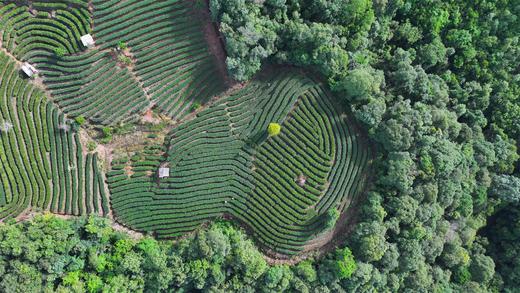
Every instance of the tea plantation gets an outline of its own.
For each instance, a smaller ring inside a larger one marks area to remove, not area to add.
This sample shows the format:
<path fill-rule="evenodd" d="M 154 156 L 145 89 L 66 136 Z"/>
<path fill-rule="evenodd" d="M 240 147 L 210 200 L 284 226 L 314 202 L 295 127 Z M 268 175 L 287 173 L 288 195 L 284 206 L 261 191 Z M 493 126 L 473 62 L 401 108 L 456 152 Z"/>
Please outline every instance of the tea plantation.
<path fill-rule="evenodd" d="M 277 255 L 293 255 L 304 250 L 310 241 L 331 230 L 339 216 L 351 214 L 364 190 L 371 152 L 364 136 L 323 82 L 313 74 L 300 69 L 276 67 L 267 69 L 250 82 L 228 89 L 227 77 L 219 70 L 219 60 L 209 48 L 205 7 L 198 2 L 174 0 L 158 1 L 117 0 L 69 1 L 0 1 L 0 103 L 0 218 L 13 218 L 38 209 L 65 215 L 101 214 L 111 217 L 131 229 L 151 233 L 159 238 L 171 238 L 181 236 L 216 218 L 229 217 L 244 225 L 265 250 Z M 140 146 L 140 150 L 119 148 L 92 135 L 103 127 L 140 126 L 145 113 L 152 113 L 170 127 L 163 140 L 149 139 Z M 31 64 L 38 71 L 28 77 L 20 69 Z M 276 132 L 267 133 L 268 125 L 276 123 Z M 91 36 L 95 43 L 85 43 L 83 36 Z M 86 147 L 95 140 L 101 148 Z M 159 176 L 160 168 L 167 168 L 165 176 Z"/>
<path fill-rule="evenodd" d="M 4 53 L 0 53 L 0 119 L 1 123 L 0 142 L 0 174 L 1 178 L 0 193 L 0 218 L 16 216 L 31 206 L 49 210 L 56 213 L 76 215 L 88 213 L 109 214 L 109 205 L 103 177 L 97 164 L 97 154 L 84 154 L 78 134 L 72 131 L 70 123 L 59 109 L 46 99 L 44 92 L 21 78 L 15 62 Z"/>
<path fill-rule="evenodd" d="M 231 215 L 252 228 L 257 240 L 274 251 L 292 254 L 299 251 L 309 239 L 323 230 L 329 209 L 345 210 L 361 190 L 369 154 L 368 149 L 359 135 L 339 113 L 326 89 L 319 83 L 297 72 L 282 71 L 253 81 L 244 88 L 224 98 L 174 130 L 167 144 L 167 159 L 163 160 L 160 147 L 149 147 L 141 158 L 123 158 L 115 162 L 108 176 L 114 212 L 117 218 L 137 230 L 154 231 L 159 238 L 179 236 L 198 227 L 204 221 L 223 214 Z M 267 125 L 274 120 L 282 125 L 282 132 L 274 137 L 267 137 Z M 169 167 L 170 177 L 158 179 L 154 172 L 160 165 Z M 127 176 L 127 169 L 134 171 L 131 177 Z"/>

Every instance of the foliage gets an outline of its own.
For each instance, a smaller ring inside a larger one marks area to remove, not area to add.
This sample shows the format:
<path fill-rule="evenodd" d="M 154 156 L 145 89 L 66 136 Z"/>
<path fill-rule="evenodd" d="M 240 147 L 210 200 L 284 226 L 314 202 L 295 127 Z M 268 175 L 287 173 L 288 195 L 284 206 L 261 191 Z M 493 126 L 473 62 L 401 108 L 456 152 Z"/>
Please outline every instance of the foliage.
<path fill-rule="evenodd" d="M 262 7 L 253 2 L 237 1 L 214 0 L 210 2 L 210 8 L 212 16 L 215 20 L 221 21 L 221 31 L 226 37 L 226 49 L 228 56 L 226 60 L 227 67 L 232 76 L 239 81 L 244 81 L 250 79 L 260 68 L 263 60 L 274 53 L 276 37 L 276 22 L 262 16 Z"/>
<path fill-rule="evenodd" d="M 97 144 L 93 141 L 89 141 L 87 144 L 87 150 L 91 152 L 95 150 L 97 146 Z"/>
<path fill-rule="evenodd" d="M 502 283 L 504 292 L 515 292 L 520 286 L 520 245 L 517 244 L 520 242 L 520 206 L 517 204 L 509 204 L 494 215 L 490 220 L 490 224 L 485 228 L 483 233 L 490 241 L 488 248 L 489 253 L 493 258 L 498 273 L 495 277 L 498 283 Z M 480 269 L 475 266 L 475 270 Z M 482 277 L 488 277 L 486 275 Z M 487 268 L 482 269 L 487 270 Z"/>
<path fill-rule="evenodd" d="M 117 58 L 119 62 L 123 63 L 123 64 L 128 66 L 132 64 L 132 59 L 130 57 L 123 54 L 119 54 Z"/>
<path fill-rule="evenodd" d="M 335 225 L 340 216 L 340 212 L 335 208 L 332 208 L 328 210 L 326 214 L 326 218 L 325 229 L 328 230 L 332 229 Z"/>
<path fill-rule="evenodd" d="M 147 236 L 135 239 L 124 233 L 112 229 L 110 220 L 93 216 L 67 220 L 61 219 L 49 214 L 37 215 L 34 219 L 20 223 L 0 224 L 0 291 L 5 292 L 23 291 L 28 292 L 167 292 L 176 291 L 187 292 L 199 290 L 225 292 L 235 291 L 262 292 L 271 292 L 292 291 L 303 288 L 309 290 L 323 288 L 316 276 L 317 265 L 310 261 L 305 261 L 294 267 L 283 265 L 268 265 L 262 255 L 244 233 L 228 222 L 216 222 L 207 228 L 176 242 L 168 241 L 161 242 Z M 346 248 L 335 252 L 334 265 L 341 276 L 348 278 L 355 269 L 355 263 L 350 250 Z"/>
<path fill-rule="evenodd" d="M 117 135 L 123 135 L 133 133 L 131 132 L 135 131 L 135 125 L 134 125 L 130 123 L 118 123 L 118 124 L 114 126 L 110 132 Z M 107 135 L 104 129 L 106 128 L 103 128 L 103 133 L 105 136 Z"/>
<path fill-rule="evenodd" d="M 340 78 L 346 75 L 349 62 L 349 54 L 343 47 L 354 48 L 361 48 L 374 19 L 374 12 L 371 1 L 367 0 L 345 1 L 316 1 L 300 0 L 289 3 L 282 1 L 235 1 L 213 0 L 209 2 L 213 19 L 220 22 L 222 32 L 226 40 L 226 50 L 228 54 L 226 62 L 230 73 L 236 80 L 243 81 L 249 79 L 260 69 L 262 63 L 269 58 L 273 58 L 280 62 L 287 62 L 298 65 L 314 66 L 328 77 Z"/>
<path fill-rule="evenodd" d="M 281 130 L 281 128 L 280 124 L 276 123 L 269 123 L 267 131 L 268 131 L 269 136 L 275 136 L 279 134 Z"/>
<path fill-rule="evenodd" d="M 82 125 L 86 122 L 86 120 L 84 116 L 81 115 L 76 117 L 75 116 L 74 120 L 77 124 L 81 126 Z"/>
<path fill-rule="evenodd" d="M 67 55 L 67 50 L 65 48 L 61 47 L 57 47 L 54 49 L 54 53 L 56 57 L 61 58 L 65 56 L 66 53 Z"/>
<path fill-rule="evenodd" d="M 123 41 L 119 41 L 117 45 L 117 47 L 121 50 L 125 50 L 127 49 L 127 45 L 126 42 Z"/>
<path fill-rule="evenodd" d="M 101 129 L 102 134 L 101 141 L 102 144 L 106 144 L 110 142 L 112 140 L 113 136 L 113 128 L 106 126 Z"/>
<path fill-rule="evenodd" d="M 196 111 L 202 107 L 202 104 L 199 102 L 194 102 L 191 106 L 191 110 L 192 112 Z"/>
<path fill-rule="evenodd" d="M 490 193 L 503 201 L 507 203 L 516 203 L 520 202 L 520 178 L 515 176 L 507 175 L 497 175 L 499 176 L 494 176 L 490 190 Z"/>
<path fill-rule="evenodd" d="M 162 121 L 158 123 L 146 123 L 146 125 L 149 131 L 154 132 L 158 132 L 163 131 L 166 126 L 167 126 L 167 122 L 163 121 Z"/>
<path fill-rule="evenodd" d="M 336 259 L 335 259 L 337 270 L 337 275 L 340 279 L 350 278 L 356 269 L 356 263 L 352 254 L 351 250 L 348 248 L 344 248 L 342 249 L 338 249 L 336 252 Z"/>

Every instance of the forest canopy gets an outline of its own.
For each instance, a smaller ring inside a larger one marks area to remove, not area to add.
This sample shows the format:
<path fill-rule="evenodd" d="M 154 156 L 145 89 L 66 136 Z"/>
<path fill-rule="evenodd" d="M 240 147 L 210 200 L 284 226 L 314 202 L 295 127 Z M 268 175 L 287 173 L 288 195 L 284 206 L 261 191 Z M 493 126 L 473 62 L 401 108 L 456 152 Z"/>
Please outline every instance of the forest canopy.
<path fill-rule="evenodd" d="M 218 221 L 178 241 L 158 241 L 149 236 L 132 238 L 125 232 L 112 229 L 113 223 L 107 219 L 94 216 L 64 220 L 48 213 L 20 223 L 0 224 L 0 292 L 191 292 L 195 291 L 224 292 L 236 291 L 245 292 L 266 292 L 326 290 L 326 282 L 350 277 L 356 269 L 356 263 L 349 248 L 339 249 L 318 263 L 314 263 L 309 259 L 294 266 L 282 265 L 269 266 L 261 253 L 243 231 L 229 222 Z"/>

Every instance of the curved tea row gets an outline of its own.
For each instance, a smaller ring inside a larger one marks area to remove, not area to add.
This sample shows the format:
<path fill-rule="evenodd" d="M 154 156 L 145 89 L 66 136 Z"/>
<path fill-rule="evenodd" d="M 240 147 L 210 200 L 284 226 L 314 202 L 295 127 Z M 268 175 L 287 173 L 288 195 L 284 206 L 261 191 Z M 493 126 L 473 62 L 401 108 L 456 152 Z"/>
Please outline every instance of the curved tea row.
<path fill-rule="evenodd" d="M 81 46 L 80 37 L 90 31 L 91 21 L 87 0 L 65 1 L 53 0 L 55 1 L 31 1 L 31 8 L 22 2 L 10 2 L 0 3 L 0 30 L 2 30 L 2 46 L 8 50 L 20 60 L 29 60 L 32 56 L 37 55 L 43 52 L 53 52 L 57 48 L 61 48 L 65 50 L 66 54 L 78 53 L 82 50 Z"/>
<path fill-rule="evenodd" d="M 29 207 L 50 210 L 57 213 L 78 215 L 88 213 L 108 214 L 109 210 L 108 198 L 105 189 L 104 178 L 97 165 L 97 156 L 93 154 L 84 155 L 78 134 L 73 131 L 61 112 L 46 99 L 43 92 L 20 77 L 20 71 L 18 65 L 2 52 L 0 54 L 0 219 L 17 216 Z"/>
<path fill-rule="evenodd" d="M 190 1 L 169 0 L 165 1 L 141 0 L 118 1 L 108 0 L 93 0 L 89 11 L 89 2 L 85 0 L 57 0 L 49 1 L 37 0 L 29 2 L 10 2 L 0 3 L 0 26 L 2 45 L 18 59 L 32 63 L 39 71 L 45 85 L 50 91 L 53 99 L 67 115 L 74 116 L 82 115 L 96 124 L 112 125 L 122 122 L 134 121 L 155 104 L 160 111 L 175 119 L 181 119 L 190 112 L 193 104 L 203 104 L 224 90 L 225 84 L 217 68 L 216 60 L 210 52 L 204 36 L 204 22 L 197 7 Z M 120 42 L 127 43 L 130 64 L 124 64 L 118 59 L 124 52 L 115 50 Z M 87 49 L 81 44 L 80 37 L 88 33 L 93 34 L 96 44 L 95 48 Z M 64 56 L 56 56 L 56 49 L 62 49 Z"/>
<path fill-rule="evenodd" d="M 173 237 L 197 228 L 204 221 L 226 214 L 233 216 L 249 226 L 257 239 L 263 246 L 280 253 L 293 254 L 301 250 L 308 241 L 323 231 L 327 212 L 331 209 L 346 209 L 350 200 L 360 192 L 369 155 L 366 147 L 334 105 L 332 98 L 320 84 L 300 73 L 291 71 L 281 71 L 250 83 L 247 87 L 220 100 L 209 108 L 199 113 L 195 119 L 182 124 L 172 132 L 166 149 L 157 146 L 150 148 L 139 158 L 117 160 L 108 175 L 114 213 L 119 220 L 135 229 L 153 232 L 159 237 Z M 268 138 L 266 131 L 269 122 L 281 122 L 282 130 L 278 136 Z M 157 178 L 157 170 L 160 166 L 169 168 L 169 178 Z M 162 155 L 165 151 L 167 155 L 166 161 Z"/>
<path fill-rule="evenodd" d="M 94 0 L 94 32 L 97 42 L 102 49 L 114 47 L 121 41 L 126 42 L 136 61 L 134 71 L 151 97 L 152 102 L 157 105 L 159 109 L 174 119 L 180 119 L 189 113 L 190 106 L 195 102 L 202 104 L 208 101 L 211 97 L 220 93 L 224 88 L 224 82 L 217 69 L 216 60 L 211 54 L 205 39 L 203 29 L 204 21 L 197 13 L 197 8 L 192 1 L 170 0 L 161 1 L 149 0 L 129 0 L 125 1 L 111 0 Z"/>
<path fill-rule="evenodd" d="M 43 54 L 33 59 L 42 73 L 46 87 L 52 92 L 53 100 L 64 112 L 73 117 L 81 115 L 95 123 L 108 125 L 131 121 L 137 119 L 137 114 L 141 114 L 151 106 L 140 86 L 132 77 L 128 69 L 117 66 L 116 62 L 110 57 L 110 53 L 99 51 L 94 49 L 82 54 L 62 57 L 58 60 L 51 54 Z"/>

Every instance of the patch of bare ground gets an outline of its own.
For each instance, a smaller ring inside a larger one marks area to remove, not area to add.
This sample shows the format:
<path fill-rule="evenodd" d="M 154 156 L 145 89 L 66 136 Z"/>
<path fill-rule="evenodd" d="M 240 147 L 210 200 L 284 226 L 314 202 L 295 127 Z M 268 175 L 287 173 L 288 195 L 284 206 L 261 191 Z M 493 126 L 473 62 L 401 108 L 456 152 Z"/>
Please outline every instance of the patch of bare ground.
<path fill-rule="evenodd" d="M 17 222 L 29 220 L 33 218 L 34 218 L 34 213 L 32 212 L 30 207 L 27 208 L 17 216 L 15 217 L 15 221 Z M 2 223 L 4 220 L 5 219 L 0 219 L 0 223 Z"/>
<path fill-rule="evenodd" d="M 94 152 L 98 154 L 98 157 L 103 167 L 103 170 L 107 170 L 110 165 L 112 161 L 112 149 L 104 145 L 98 144 L 95 149 Z"/>
<path fill-rule="evenodd" d="M 124 169 L 125 173 L 128 177 L 130 177 L 134 174 L 133 167 L 130 165 L 126 165 Z"/>
<path fill-rule="evenodd" d="M 107 144 L 101 145 L 108 153 L 107 159 L 106 160 L 109 166 L 113 158 L 120 158 L 121 156 L 125 156 L 129 157 L 134 154 L 143 150 L 144 146 L 152 144 L 157 144 L 162 145 L 167 138 L 168 134 L 174 127 L 176 123 L 168 117 L 164 115 L 155 112 L 150 108 L 141 118 L 141 122 L 133 126 L 134 128 L 132 132 L 122 135 L 115 134 L 111 142 Z"/>
<path fill-rule="evenodd" d="M 158 114 L 155 114 L 152 108 L 155 106 L 152 103 L 152 107 L 148 108 L 145 112 L 141 118 L 141 123 L 145 124 L 148 123 L 150 124 L 157 125 L 166 120 Z"/>
<path fill-rule="evenodd" d="M 88 152 L 88 147 L 89 143 L 94 142 L 94 141 L 87 132 L 87 131 L 82 128 L 79 131 L 79 135 L 80 143 L 82 146 L 82 154 L 85 156 L 89 151 Z"/>
<path fill-rule="evenodd" d="M 94 6 L 92 1 L 90 0 L 88 2 L 88 9 L 90 13 L 93 13 L 94 11 Z"/>
<path fill-rule="evenodd" d="M 144 114 L 142 118 L 143 123 L 144 122 L 153 123 L 156 121 L 154 121 L 153 112 L 151 108 L 147 110 Z"/>
<path fill-rule="evenodd" d="M 133 239 L 140 239 L 144 237 L 143 233 L 138 232 L 134 230 L 128 228 L 120 224 L 115 221 L 112 221 L 111 224 L 112 228 L 117 231 L 126 233 L 127 234 Z"/>
<path fill-rule="evenodd" d="M 112 159 L 111 155 L 112 151 L 111 149 L 106 147 L 105 145 L 99 144 L 97 142 L 94 138 L 97 134 L 91 129 L 87 129 L 83 127 L 79 131 L 79 135 L 80 143 L 82 147 L 82 153 L 84 156 L 90 153 L 97 153 L 98 159 L 103 168 L 102 169 L 106 170 L 110 164 Z M 95 147 L 91 152 L 89 149 L 89 144 L 95 145 Z"/>

